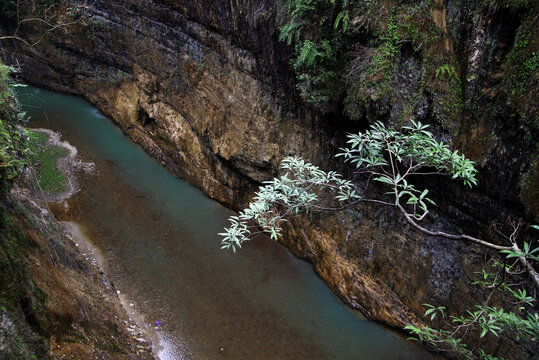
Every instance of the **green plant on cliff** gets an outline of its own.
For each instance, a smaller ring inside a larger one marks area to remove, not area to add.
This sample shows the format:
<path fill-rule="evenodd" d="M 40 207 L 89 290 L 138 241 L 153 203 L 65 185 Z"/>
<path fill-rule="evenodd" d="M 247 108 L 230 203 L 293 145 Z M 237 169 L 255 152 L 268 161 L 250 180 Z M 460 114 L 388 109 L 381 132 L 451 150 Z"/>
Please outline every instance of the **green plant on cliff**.
<path fill-rule="evenodd" d="M 0 62 L 0 194 L 5 193 L 13 181 L 18 175 L 25 165 L 24 154 L 26 148 L 24 135 L 25 131 L 19 125 L 25 121 L 25 114 L 19 111 L 17 102 L 11 87 L 16 86 L 12 81 L 10 76 L 14 69 L 5 65 Z"/>
<path fill-rule="evenodd" d="M 380 122 L 376 122 L 367 132 L 348 135 L 350 147 L 341 149 L 343 152 L 338 155 L 357 167 L 359 173 L 368 175 L 370 181 L 380 182 L 389 188 L 386 195 L 390 195 L 390 201 L 385 197 L 377 199 L 363 197 L 366 189 L 360 192 L 350 180 L 343 180 L 340 174 L 332 171 L 326 172 L 299 158 L 287 158 L 283 160 L 282 169 L 286 171 L 284 175 L 266 183 L 257 193 L 249 208 L 240 213 L 239 217 L 232 217 L 233 224 L 223 235 L 223 247 L 234 250 L 248 240 L 249 230 L 246 221 L 253 220 L 276 239 L 287 216 L 304 211 L 321 211 L 330 209 L 317 204 L 321 192 L 335 193 L 335 199 L 349 207 L 366 201 L 396 207 L 414 227 L 433 236 L 449 236 L 458 240 L 465 239 L 484 245 L 482 240 L 463 235 L 458 237 L 440 232 L 429 231 L 418 224 L 428 213 L 428 205 L 435 203 L 428 197 L 429 189 L 417 189 L 409 179 L 417 175 L 426 176 L 440 174 L 448 174 L 470 186 L 476 184 L 475 171 L 472 162 L 456 151 L 452 152 L 447 145 L 435 140 L 427 125 L 423 125 L 419 122 L 412 122 L 410 126 L 405 126 L 401 132 L 387 128 Z M 505 250 L 494 245 L 495 250 Z"/>
<path fill-rule="evenodd" d="M 488 336 L 496 338 L 509 337 L 520 341 L 525 340 L 533 344 L 539 339 L 539 314 L 534 310 L 535 300 L 535 292 L 528 293 L 522 286 L 522 269 L 519 265 L 520 257 L 525 257 L 529 264 L 534 265 L 539 261 L 539 248 L 532 249 L 529 240 L 523 243 L 523 250 L 501 250 L 505 257 L 501 257 L 502 261 L 496 259 L 492 260 L 494 272 L 481 271 L 479 278 L 472 284 L 478 287 L 478 291 L 486 293 L 485 300 L 468 311 L 463 315 L 446 315 L 446 307 L 435 307 L 428 304 L 423 304 L 428 308 L 424 315 L 432 321 L 437 317 L 442 319 L 443 329 L 426 326 L 407 325 L 405 328 L 412 334 L 412 338 L 421 341 L 434 350 L 449 351 L 458 354 L 458 358 L 467 359 L 495 360 L 500 358 L 487 353 L 481 346 L 483 342 L 488 342 Z M 510 235 L 506 236 L 500 232 L 510 243 L 516 243 L 519 236 L 519 232 L 523 224 L 519 221 L 508 221 L 506 225 L 509 229 Z M 536 231 L 539 227 L 532 225 Z"/>
<path fill-rule="evenodd" d="M 20 109 L 12 88 L 17 85 L 12 80 L 11 75 L 15 70 L 0 62 L 0 275 L 0 337 L 0 359 L 27 359 L 46 358 L 48 347 L 44 341 L 42 334 L 26 331 L 24 325 L 20 326 L 20 319 L 35 317 L 40 310 L 44 302 L 39 302 L 39 289 L 30 279 L 27 264 L 24 258 L 24 249 L 32 246 L 32 241 L 21 233 L 20 229 L 14 223 L 13 215 L 9 214 L 11 209 L 6 200 L 6 195 L 26 164 L 26 132 L 22 126 L 26 118 L 25 114 Z M 29 304 L 33 305 L 31 309 L 26 308 Z M 31 298 L 31 302 L 24 304 Z"/>
<path fill-rule="evenodd" d="M 344 48 L 344 33 L 348 26 L 349 17 L 348 0 L 287 0 L 286 20 L 280 28 L 280 40 L 290 44 L 294 43 L 295 57 L 292 61 L 292 65 L 296 73 L 298 81 L 297 87 L 303 99 L 308 103 L 322 112 L 328 111 L 332 101 L 342 93 L 342 86 L 340 78 L 342 52 Z"/>
<path fill-rule="evenodd" d="M 353 119 L 358 120 L 363 113 L 357 109 L 357 104 L 361 104 L 378 115 L 384 115 L 389 109 L 389 100 L 391 89 L 390 82 L 399 63 L 398 59 L 400 54 L 402 44 L 407 42 L 407 26 L 397 14 L 397 8 L 393 8 L 390 15 L 384 18 L 387 23 L 385 29 L 378 32 L 374 48 L 362 48 L 358 51 L 352 52 L 353 59 L 347 66 L 347 73 L 344 80 L 347 84 L 348 91 L 344 100 L 346 113 Z"/>
<path fill-rule="evenodd" d="M 476 173 L 473 162 L 434 138 L 427 125 L 412 121 L 409 126 L 404 126 L 401 131 L 390 129 L 378 121 L 367 131 L 349 135 L 348 146 L 338 155 L 355 166 L 358 173 L 366 178 L 365 188 L 361 189 L 352 181 L 343 179 L 341 175 L 333 171 L 327 172 L 299 158 L 285 158 L 281 165 L 284 175 L 267 182 L 261 187 L 248 207 L 230 219 L 230 225 L 222 234 L 222 248 L 236 251 L 252 235 L 259 231 L 267 232 L 273 240 L 282 234 L 282 227 L 288 217 L 303 213 L 337 210 L 366 203 L 394 207 L 413 228 L 429 236 L 469 242 L 506 254 L 508 259 L 515 259 L 512 263 L 504 262 L 503 273 L 525 272 L 539 290 L 539 277 L 534 267 L 539 249 L 530 241 L 521 241 L 515 229 L 512 235 L 504 238 L 507 244 L 500 245 L 496 242 L 477 238 L 466 234 L 454 234 L 428 228 L 422 224 L 429 212 L 429 206 L 435 204 L 429 195 L 429 189 L 419 189 L 414 183 L 417 178 L 435 175 L 444 175 L 460 180 L 469 187 L 477 184 Z M 490 296 L 476 311 L 471 311 L 465 316 L 452 318 L 457 328 L 466 330 L 477 324 L 480 328 L 480 339 L 489 333 L 497 335 L 504 330 L 518 331 L 520 335 L 537 337 L 537 314 L 529 309 L 519 308 L 513 312 L 489 304 Z M 457 333 L 425 327 L 408 328 L 422 340 L 440 349 L 446 349 L 438 344 L 442 341 L 449 349 L 466 357 L 491 358 L 482 355 L 477 343 L 473 351 L 468 350 Z M 373 196 L 366 190 L 372 182 L 378 183 L 387 190 L 383 196 Z M 511 290 L 509 286 L 505 286 L 518 300 L 527 304 L 533 301 L 524 290 Z M 429 309 L 426 314 L 432 316 L 442 311 Z"/>
<path fill-rule="evenodd" d="M 434 14 L 441 11 L 438 5 L 430 1 L 420 1 L 382 2 L 374 0 L 354 1 L 319 0 L 286 0 L 280 39 L 294 45 L 294 56 L 291 61 L 296 75 L 298 89 L 305 102 L 321 112 L 337 111 L 342 106 L 343 113 L 353 120 L 367 119 L 373 121 L 388 116 L 396 116 L 405 121 L 414 118 L 414 110 L 425 96 L 432 98 L 433 115 L 440 119 L 446 129 L 451 129 L 454 122 L 458 117 L 463 103 L 460 81 L 461 74 L 456 70 L 450 77 L 434 75 L 437 69 L 446 64 L 458 70 L 458 62 L 452 48 L 445 22 L 441 22 Z M 404 109 L 400 109 L 398 103 L 407 103 Z M 416 60 L 420 64 L 418 68 L 413 65 Z M 394 114 L 393 109 L 397 109 L 400 114 Z M 403 76 L 402 72 L 411 72 Z"/>

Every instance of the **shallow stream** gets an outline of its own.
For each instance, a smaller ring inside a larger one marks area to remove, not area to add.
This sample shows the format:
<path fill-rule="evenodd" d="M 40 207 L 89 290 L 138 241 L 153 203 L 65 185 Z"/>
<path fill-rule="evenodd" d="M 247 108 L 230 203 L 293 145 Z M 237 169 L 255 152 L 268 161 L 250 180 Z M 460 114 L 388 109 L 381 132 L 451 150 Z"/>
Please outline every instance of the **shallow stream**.
<path fill-rule="evenodd" d="M 432 355 L 399 335 L 373 322 L 365 320 L 340 302 L 317 276 L 309 264 L 292 256 L 285 248 L 265 237 L 249 243 L 237 254 L 220 249 L 220 239 L 216 234 L 221 232 L 232 212 L 206 197 L 199 191 L 168 173 L 163 167 L 154 161 L 90 104 L 78 98 L 29 87 L 20 90 L 20 101 L 31 117 L 30 126 L 49 128 L 60 132 L 65 140 L 77 147 L 80 157 L 97 165 L 94 173 L 79 180 L 82 190 L 61 207 L 60 219 L 75 222 L 101 253 L 108 277 L 149 324 L 161 323 L 155 328 L 161 339 L 162 348 L 158 354 L 161 359 L 327 360 L 432 359 Z"/>

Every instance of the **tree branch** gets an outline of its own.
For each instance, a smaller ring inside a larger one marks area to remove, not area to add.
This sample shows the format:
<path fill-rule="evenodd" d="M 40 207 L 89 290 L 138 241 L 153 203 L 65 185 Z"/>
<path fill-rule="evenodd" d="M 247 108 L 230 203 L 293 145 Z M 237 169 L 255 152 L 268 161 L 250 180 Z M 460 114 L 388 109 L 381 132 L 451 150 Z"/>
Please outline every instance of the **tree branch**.
<path fill-rule="evenodd" d="M 43 41 L 47 34 L 60 28 L 65 28 L 75 24 L 79 23 L 81 19 L 79 19 L 69 22 L 62 22 L 54 24 L 44 19 L 38 17 L 34 17 L 26 18 L 21 20 L 20 17 L 20 8 L 19 10 L 20 1 L 18 0 L 16 5 L 17 21 L 17 25 L 15 30 L 13 34 L 11 35 L 0 36 L 0 41 L 5 40 L 14 40 L 19 41 L 29 47 L 34 47 Z M 32 42 L 19 36 L 19 31 L 22 24 L 27 23 L 33 23 L 31 22 L 44 24 L 48 28 L 43 31 L 38 41 Z M 47 12 L 54 6 L 52 4 L 51 6 L 44 11 Z"/>
<path fill-rule="evenodd" d="M 522 254 L 522 252 L 516 243 L 511 246 L 503 246 L 494 244 L 465 234 L 458 235 L 446 233 L 442 231 L 432 231 L 425 228 L 416 223 L 410 214 L 408 214 L 404 208 L 399 204 L 396 204 L 400 211 L 409 223 L 418 230 L 428 235 L 436 237 L 442 237 L 454 240 L 466 240 L 483 246 L 492 249 L 500 251 L 503 250 L 513 250 Z M 531 277 L 536 288 L 539 289 L 539 275 L 525 257 L 519 257 L 519 262 L 526 268 L 528 273 Z"/>

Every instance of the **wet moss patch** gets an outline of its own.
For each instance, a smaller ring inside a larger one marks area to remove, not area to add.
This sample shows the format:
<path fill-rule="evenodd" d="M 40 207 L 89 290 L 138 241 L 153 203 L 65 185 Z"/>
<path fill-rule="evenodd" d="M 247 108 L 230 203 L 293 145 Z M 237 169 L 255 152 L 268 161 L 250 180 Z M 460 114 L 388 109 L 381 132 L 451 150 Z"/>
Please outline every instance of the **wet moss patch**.
<path fill-rule="evenodd" d="M 48 135 L 36 132 L 29 132 L 30 139 L 29 144 L 30 151 L 29 160 L 36 172 L 37 180 L 42 191 L 48 194 L 58 194 L 64 192 L 66 189 L 66 178 L 58 168 L 57 164 L 58 160 L 68 154 L 67 150 L 53 145 L 47 145 Z"/>

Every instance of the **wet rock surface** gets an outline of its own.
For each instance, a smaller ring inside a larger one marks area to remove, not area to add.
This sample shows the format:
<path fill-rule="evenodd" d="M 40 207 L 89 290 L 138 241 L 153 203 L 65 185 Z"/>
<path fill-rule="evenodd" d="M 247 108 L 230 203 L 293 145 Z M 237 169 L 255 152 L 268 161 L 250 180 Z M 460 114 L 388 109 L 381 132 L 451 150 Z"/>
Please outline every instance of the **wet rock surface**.
<path fill-rule="evenodd" d="M 36 200 L 36 195 L 27 189 L 17 186 L 12 189 L 8 202 L 3 208 L 0 255 L 2 300 L 0 319 L 0 357 L 7 359 L 21 358 L 84 359 L 106 358 L 111 359 L 152 359 L 151 347 L 146 335 L 127 316 L 117 296 L 113 285 L 109 283 L 100 270 L 94 256 L 79 248 L 80 241 L 68 225 L 58 223 L 43 201 Z"/>

